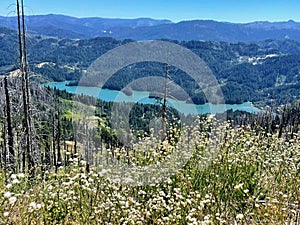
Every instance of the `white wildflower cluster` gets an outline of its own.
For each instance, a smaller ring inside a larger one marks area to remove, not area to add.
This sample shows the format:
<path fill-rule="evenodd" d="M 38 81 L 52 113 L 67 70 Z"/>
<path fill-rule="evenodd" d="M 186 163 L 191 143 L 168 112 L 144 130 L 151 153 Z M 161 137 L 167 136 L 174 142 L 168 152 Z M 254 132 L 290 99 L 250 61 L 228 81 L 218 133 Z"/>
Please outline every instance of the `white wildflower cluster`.
<path fill-rule="evenodd" d="M 37 211 L 41 209 L 42 207 L 42 205 L 40 203 L 30 202 L 29 206 L 29 210 L 28 208 L 29 212 L 31 212 L 35 210 Z"/>
<path fill-rule="evenodd" d="M 46 174 L 47 179 L 41 180 L 30 186 L 25 182 L 27 176 L 23 174 L 13 174 L 8 177 L 7 182 L 0 183 L 2 192 L 0 198 L 1 206 L 0 223 L 7 224 L 146 224 L 189 224 L 193 225 L 208 224 L 268 224 L 272 223 L 285 224 L 286 217 L 292 220 L 298 216 L 300 176 L 299 172 L 300 152 L 300 143 L 299 136 L 295 135 L 292 140 L 280 139 L 276 135 L 253 131 L 248 127 L 240 127 L 230 128 L 227 123 L 213 130 L 213 135 L 207 131 L 212 131 L 211 124 L 216 122 L 214 118 L 210 118 L 209 123 L 203 121 L 199 122 L 199 127 L 191 129 L 191 141 L 188 137 L 188 132 L 181 132 L 180 137 L 184 141 L 179 145 L 169 142 L 162 142 L 153 136 L 133 145 L 134 152 L 129 152 L 130 162 L 134 169 L 130 171 L 131 175 L 126 174 L 127 170 L 119 174 L 115 171 L 119 164 L 111 158 L 104 156 L 102 163 L 99 167 L 90 166 L 87 172 L 86 162 L 78 158 L 71 159 L 71 165 L 67 167 L 60 167 L 57 171 L 51 170 Z M 145 185 L 140 168 L 149 168 L 153 165 L 162 165 L 164 160 L 179 149 L 190 153 L 189 158 L 182 167 L 160 180 L 155 179 L 157 174 L 150 176 L 155 170 L 147 171 L 149 176 L 149 182 Z M 128 163 L 126 156 L 127 152 L 120 148 L 120 164 Z M 138 177 L 143 181 L 138 184 Z M 1 180 L 5 180 L 1 174 Z"/>

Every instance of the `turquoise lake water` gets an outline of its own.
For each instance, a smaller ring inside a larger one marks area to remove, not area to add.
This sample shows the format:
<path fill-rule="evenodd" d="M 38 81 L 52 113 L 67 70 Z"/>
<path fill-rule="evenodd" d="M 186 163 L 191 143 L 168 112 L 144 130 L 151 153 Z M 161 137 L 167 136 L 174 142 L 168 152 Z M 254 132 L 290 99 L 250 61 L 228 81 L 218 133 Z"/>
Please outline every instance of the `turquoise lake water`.
<path fill-rule="evenodd" d="M 121 102 L 135 102 L 146 104 L 157 104 L 157 101 L 153 98 L 149 98 L 149 92 L 145 91 L 133 91 L 132 95 L 130 96 L 125 95 L 123 92 L 119 91 L 98 88 L 96 87 L 74 86 L 66 86 L 69 81 L 63 82 L 55 82 L 44 84 L 44 86 L 48 86 L 52 88 L 56 87 L 57 89 L 61 90 L 65 90 L 70 93 L 81 94 L 92 96 L 100 99 L 104 101 Z M 252 102 L 247 102 L 240 104 L 212 104 L 208 103 L 201 105 L 192 104 L 172 99 L 168 99 L 168 105 L 172 107 L 185 114 L 204 114 L 209 113 L 213 114 L 220 113 L 232 109 L 233 111 L 238 110 L 254 113 L 261 111 L 250 103 Z"/>

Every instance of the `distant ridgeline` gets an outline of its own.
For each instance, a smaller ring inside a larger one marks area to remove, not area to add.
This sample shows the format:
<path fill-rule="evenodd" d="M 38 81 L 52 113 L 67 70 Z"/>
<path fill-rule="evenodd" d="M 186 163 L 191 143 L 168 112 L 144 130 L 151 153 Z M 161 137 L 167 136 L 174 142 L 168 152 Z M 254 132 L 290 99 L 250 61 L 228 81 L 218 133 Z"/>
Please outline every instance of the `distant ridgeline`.
<path fill-rule="evenodd" d="M 206 62 L 220 83 L 226 102 L 231 104 L 249 101 L 267 103 L 271 101 L 280 104 L 293 101 L 300 98 L 300 42 L 285 40 L 269 40 L 253 43 L 231 43 L 211 41 L 171 41 L 191 50 Z M 75 85 L 92 62 L 106 52 L 118 46 L 131 42 L 133 40 L 118 40 L 107 37 L 101 37 L 85 40 L 78 40 L 51 38 L 31 34 L 28 38 L 28 57 L 31 71 L 37 74 L 41 74 L 49 80 L 57 81 L 72 80 L 71 84 Z M 143 62 L 128 66 L 119 71 L 110 78 L 104 87 L 115 90 L 121 90 L 132 81 L 142 77 L 151 76 L 165 76 L 165 68 L 163 64 L 154 62 Z M 0 75 L 11 72 L 17 69 L 18 54 L 17 35 L 15 31 L 0 27 Z M 170 79 L 184 89 L 196 104 L 201 104 L 207 101 L 204 95 L 192 79 L 182 71 L 174 67 L 170 67 Z M 90 80 L 86 85 L 93 85 L 94 81 Z M 132 85 L 132 89 L 139 90 L 138 86 Z"/>
<path fill-rule="evenodd" d="M 290 39 L 300 41 L 300 23 L 292 20 L 280 22 L 274 22 L 262 21 L 247 23 L 240 23 L 220 22 L 212 20 L 198 20 L 182 21 L 175 23 L 168 20 L 159 20 L 148 18 L 124 19 L 99 18 L 95 17 L 91 18 L 79 18 L 62 15 L 50 14 L 48 15 L 42 15 L 26 16 L 27 33 L 56 37 L 63 39 L 88 39 L 98 37 L 110 37 L 121 40 L 125 39 L 142 40 L 156 40 L 160 38 L 183 41 L 197 40 L 220 41 L 233 43 L 244 42 L 251 42 L 269 39 L 275 39 L 279 40 L 286 39 Z M 17 17 L 9 16 L 4 17 L 0 16 L 0 26 L 4 26 L 17 31 Z"/>

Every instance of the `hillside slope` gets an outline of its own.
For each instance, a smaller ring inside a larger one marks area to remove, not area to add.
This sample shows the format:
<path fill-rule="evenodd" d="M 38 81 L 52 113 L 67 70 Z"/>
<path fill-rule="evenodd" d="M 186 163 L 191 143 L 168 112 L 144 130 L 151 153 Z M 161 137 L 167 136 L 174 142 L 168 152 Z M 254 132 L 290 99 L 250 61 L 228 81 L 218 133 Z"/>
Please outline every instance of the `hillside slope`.
<path fill-rule="evenodd" d="M 220 84 L 227 103 L 240 103 L 246 101 L 260 102 L 261 101 L 267 102 L 273 100 L 278 104 L 300 98 L 300 43 L 295 41 L 287 40 L 281 41 L 270 40 L 256 43 L 239 43 L 235 44 L 223 42 L 207 41 L 172 41 L 189 49 L 202 58 L 208 65 L 216 77 Z M 31 69 L 34 73 L 41 74 L 51 80 L 58 81 L 71 80 L 78 81 L 92 62 L 106 52 L 118 46 L 131 42 L 131 40 L 117 40 L 112 38 L 106 37 L 83 40 L 77 40 L 53 38 L 49 38 L 38 36 L 28 36 L 28 57 Z M 164 76 L 165 73 L 163 64 L 158 63 L 147 63 L 143 62 L 126 67 L 116 73 L 104 86 L 118 91 L 134 80 L 147 76 L 159 75 Z M 1 54 L 0 61 L 0 73 L 5 74 L 17 67 L 18 55 L 17 37 L 16 33 L 5 28 L 0 28 L 0 50 Z M 170 78 L 186 91 L 195 103 L 205 103 L 206 99 L 190 77 L 182 71 L 171 66 L 170 71 Z M 95 82 L 91 80 L 85 85 L 93 85 Z M 138 90 L 139 86 L 134 88 Z"/>

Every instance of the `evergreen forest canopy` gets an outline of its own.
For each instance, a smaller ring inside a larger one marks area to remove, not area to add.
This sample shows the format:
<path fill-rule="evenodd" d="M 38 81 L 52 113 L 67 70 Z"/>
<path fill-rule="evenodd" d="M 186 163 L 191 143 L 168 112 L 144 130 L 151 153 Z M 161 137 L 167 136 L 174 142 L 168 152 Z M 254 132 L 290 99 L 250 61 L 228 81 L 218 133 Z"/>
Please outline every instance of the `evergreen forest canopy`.
<path fill-rule="evenodd" d="M 247 101 L 266 104 L 272 102 L 279 105 L 299 98 L 300 64 L 300 43 L 290 40 L 268 40 L 255 43 L 230 43 L 211 41 L 171 41 L 189 49 L 202 58 L 208 65 L 221 85 L 226 103 L 241 103 Z M 106 52 L 116 47 L 134 41 L 132 40 L 118 40 L 106 37 L 101 37 L 85 40 L 77 40 L 53 38 L 34 35 L 28 35 L 28 57 L 31 71 L 41 75 L 50 80 L 57 81 L 72 80 L 75 86 L 88 67 L 93 61 Z M 115 90 L 120 90 L 133 80 L 147 76 L 164 76 L 164 67 L 161 63 L 147 62 L 131 65 L 118 71 L 103 87 Z M 0 71 L 4 73 L 16 69 L 16 61 L 18 57 L 17 37 L 16 32 L 3 27 L 0 30 L 1 35 L 0 40 Z M 179 69 L 170 67 L 170 78 L 188 93 L 194 103 L 201 104 L 206 102 L 206 98 L 194 83 L 192 79 Z M 91 80 L 84 85 L 92 86 L 95 81 Z"/>

